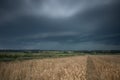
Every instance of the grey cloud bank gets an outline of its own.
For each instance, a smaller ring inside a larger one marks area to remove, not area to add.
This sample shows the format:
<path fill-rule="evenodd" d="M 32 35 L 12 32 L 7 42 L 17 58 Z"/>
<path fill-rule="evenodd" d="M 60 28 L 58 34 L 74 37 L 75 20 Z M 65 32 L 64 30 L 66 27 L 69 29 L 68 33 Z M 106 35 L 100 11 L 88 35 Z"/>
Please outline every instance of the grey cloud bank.
<path fill-rule="evenodd" d="M 71 50 L 89 50 L 104 49 L 108 50 L 113 49 L 120 49 L 120 15 L 119 17 L 120 12 L 119 7 L 120 9 L 120 1 L 116 0 L 65 0 L 1 0 L 0 3 L 0 48 L 3 49 L 5 48 L 10 49 L 49 49 L 66 50 L 70 49 Z"/>

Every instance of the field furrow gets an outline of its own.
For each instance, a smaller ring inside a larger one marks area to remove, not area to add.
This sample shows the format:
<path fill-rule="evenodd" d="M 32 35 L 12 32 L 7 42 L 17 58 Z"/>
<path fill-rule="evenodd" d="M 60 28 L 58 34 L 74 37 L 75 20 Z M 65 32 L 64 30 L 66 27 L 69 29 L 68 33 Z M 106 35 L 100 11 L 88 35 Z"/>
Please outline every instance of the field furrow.
<path fill-rule="evenodd" d="M 100 78 L 96 70 L 96 67 L 94 63 L 92 58 L 89 56 L 88 55 L 87 62 L 87 73 L 86 71 L 87 74 L 86 79 L 89 80 L 100 80 Z"/>

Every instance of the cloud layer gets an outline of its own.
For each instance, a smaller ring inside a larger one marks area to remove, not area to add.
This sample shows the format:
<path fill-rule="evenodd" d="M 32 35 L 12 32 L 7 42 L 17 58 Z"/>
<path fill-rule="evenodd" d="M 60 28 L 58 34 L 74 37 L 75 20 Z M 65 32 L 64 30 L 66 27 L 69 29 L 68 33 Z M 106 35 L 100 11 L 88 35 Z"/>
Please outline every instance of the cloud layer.
<path fill-rule="evenodd" d="M 119 9 L 120 5 L 120 1 L 116 0 L 90 0 L 92 1 L 86 0 L 10 0 L 12 1 L 6 0 L 1 0 L 0 3 L 0 48 L 22 49 L 68 49 L 72 49 L 76 50 L 81 49 L 79 50 L 104 49 L 120 49 L 120 15 L 119 17 L 120 11 Z"/>

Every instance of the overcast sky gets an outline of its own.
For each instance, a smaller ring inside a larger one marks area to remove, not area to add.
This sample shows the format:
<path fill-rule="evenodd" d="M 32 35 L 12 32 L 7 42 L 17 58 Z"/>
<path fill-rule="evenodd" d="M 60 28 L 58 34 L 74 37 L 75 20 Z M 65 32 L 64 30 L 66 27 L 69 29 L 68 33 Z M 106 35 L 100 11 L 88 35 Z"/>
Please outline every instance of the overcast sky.
<path fill-rule="evenodd" d="M 118 0 L 0 0 L 0 49 L 26 49 L 57 50 L 112 50 L 120 50 L 120 1 Z"/>

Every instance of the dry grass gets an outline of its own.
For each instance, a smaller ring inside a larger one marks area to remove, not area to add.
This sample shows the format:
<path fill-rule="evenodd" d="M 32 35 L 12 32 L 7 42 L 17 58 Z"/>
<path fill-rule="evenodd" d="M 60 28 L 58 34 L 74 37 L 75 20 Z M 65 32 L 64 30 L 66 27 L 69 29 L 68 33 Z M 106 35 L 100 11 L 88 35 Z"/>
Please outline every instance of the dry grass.
<path fill-rule="evenodd" d="M 87 59 L 88 58 L 80 56 L 82 57 L 76 57 L 62 58 L 50 59 L 38 60 L 34 60 L 19 62 L 13 62 L 7 63 L 1 62 L 0 65 L 0 78 L 1 78 L 0 80 L 86 80 L 86 63 Z"/>
<path fill-rule="evenodd" d="M 80 56 L 76 57 L 60 58 L 49 59 L 35 60 L 22 61 L 8 62 L 0 62 L 0 80 L 120 80 L 120 56 Z"/>

